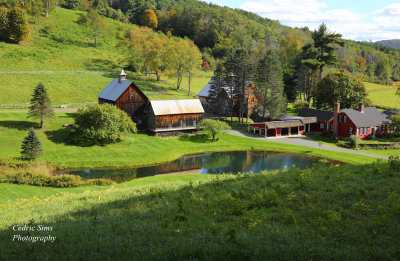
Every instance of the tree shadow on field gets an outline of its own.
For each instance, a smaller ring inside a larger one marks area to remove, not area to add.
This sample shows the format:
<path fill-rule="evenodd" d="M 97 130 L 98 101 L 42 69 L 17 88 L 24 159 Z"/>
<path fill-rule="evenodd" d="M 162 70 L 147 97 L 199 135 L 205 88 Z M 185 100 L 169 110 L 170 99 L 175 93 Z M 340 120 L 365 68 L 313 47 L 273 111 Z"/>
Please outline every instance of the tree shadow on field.
<path fill-rule="evenodd" d="M 74 135 L 73 129 L 69 127 L 70 128 L 62 128 L 55 130 L 50 131 L 46 131 L 44 132 L 48 139 L 53 142 L 57 144 L 62 144 L 70 146 L 83 147 L 90 147 L 95 145 L 104 146 L 106 146 L 101 144 L 97 144 L 94 142 L 90 142 L 86 140 L 77 140 L 79 141 L 74 140 Z"/>
<path fill-rule="evenodd" d="M 86 201 L 90 201 L 88 207 L 81 207 L 76 211 L 68 211 L 54 218 L 55 222 L 42 222 L 29 216 L 31 226 L 39 226 L 52 227 L 52 231 L 39 233 L 17 232 L 22 236 L 55 236 L 56 240 L 52 243 L 48 242 L 41 244 L 32 252 L 32 242 L 19 242 L 11 240 L 16 232 L 10 227 L 0 231 L 0 244 L 4 246 L 4 251 L 0 251 L 0 260 L 36 260 L 40 257 L 45 256 L 51 260 L 71 260 L 106 260 L 111 258 L 121 260 L 250 260 L 252 251 L 242 244 L 251 245 L 243 239 L 238 237 L 240 228 L 231 222 L 224 222 L 232 219 L 227 215 L 212 215 L 213 211 L 206 211 L 205 201 L 191 198 L 192 188 L 188 186 L 175 190 L 167 190 L 163 188 L 152 186 L 149 194 L 147 191 L 121 199 L 117 199 L 107 202 L 100 201 L 104 195 L 97 196 L 89 194 L 82 196 L 81 203 L 87 205 Z M 212 222 L 213 227 L 205 227 L 201 229 L 197 229 L 188 235 L 186 228 L 190 228 L 191 219 L 201 217 Z M 206 191 L 216 189 L 215 184 L 202 184 L 199 189 Z M 232 190 L 236 182 L 224 181 L 219 185 Z M 167 206 L 157 202 L 167 200 L 171 202 Z M 92 202 L 93 197 L 99 198 L 99 202 Z M 250 242 L 256 245 L 254 241 Z"/>
<path fill-rule="evenodd" d="M 181 135 L 179 138 L 180 141 L 184 141 L 198 143 L 212 143 L 212 140 L 208 135 L 204 134 L 197 134 L 193 135 Z"/>
<path fill-rule="evenodd" d="M 35 129 L 39 128 L 39 123 L 35 122 L 25 121 L 0 121 L 0 126 L 12 129 L 23 130 L 28 130 L 32 127 L 36 128 Z"/>

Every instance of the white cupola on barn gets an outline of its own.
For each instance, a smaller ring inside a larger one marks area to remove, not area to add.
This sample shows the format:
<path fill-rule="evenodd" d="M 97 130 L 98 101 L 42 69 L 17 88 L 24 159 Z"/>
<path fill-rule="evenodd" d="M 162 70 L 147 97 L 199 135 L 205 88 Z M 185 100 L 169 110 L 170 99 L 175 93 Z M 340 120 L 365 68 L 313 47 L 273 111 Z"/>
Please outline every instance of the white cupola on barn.
<path fill-rule="evenodd" d="M 119 81 L 118 79 L 119 83 L 121 83 L 126 80 L 126 74 L 123 69 L 122 69 L 119 75 Z"/>

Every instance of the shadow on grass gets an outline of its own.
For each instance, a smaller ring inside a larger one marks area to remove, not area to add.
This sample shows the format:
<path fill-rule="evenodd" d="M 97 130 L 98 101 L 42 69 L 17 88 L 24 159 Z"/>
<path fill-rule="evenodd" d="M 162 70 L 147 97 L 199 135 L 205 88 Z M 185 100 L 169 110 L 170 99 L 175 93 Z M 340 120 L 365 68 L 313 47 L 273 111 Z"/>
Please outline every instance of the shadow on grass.
<path fill-rule="evenodd" d="M 74 142 L 73 137 L 73 133 L 71 128 L 63 128 L 51 131 L 46 131 L 44 132 L 48 139 L 53 142 L 57 144 L 62 144 L 71 146 L 82 147 L 90 147 L 96 145 L 102 145 L 100 144 L 90 143 L 86 141 Z"/>
<path fill-rule="evenodd" d="M 375 170 L 367 169 L 361 170 L 354 166 L 344 167 L 348 175 L 343 175 L 343 168 L 327 168 L 321 165 L 306 172 L 304 179 L 301 171 L 293 169 L 281 173 L 285 174 L 244 175 L 234 179 L 216 178 L 211 182 L 196 185 L 188 182 L 186 186 L 173 189 L 168 185 L 153 184 L 147 187 L 139 186 L 128 189 L 121 188 L 99 193 L 95 192 L 72 196 L 67 195 L 61 200 L 51 198 L 53 206 L 41 199 L 36 199 L 28 208 L 38 204 L 42 206 L 28 217 L 20 217 L 19 209 L 14 211 L 20 225 L 37 226 L 53 227 L 53 231 L 37 232 L 13 231 L 11 218 L 7 220 L 0 232 L 1 260 L 36 260 L 45 256 L 50 260 L 106 260 L 110 259 L 127 260 L 301 260 L 320 259 L 346 260 L 361 256 L 365 259 L 395 259 L 399 252 L 397 209 L 391 208 L 392 200 L 386 200 L 388 191 L 397 191 L 399 180 L 386 175 L 376 176 Z M 33 248 L 33 242 L 12 241 L 13 237 L 18 234 L 22 236 L 56 236 L 55 242 L 37 243 L 41 246 Z M 365 214 L 364 200 L 373 206 L 380 204 L 385 211 L 385 222 Z M 22 202 L 19 207 L 23 213 L 27 213 Z M 342 186 L 335 190 L 339 179 Z M 375 193 L 365 193 L 367 187 Z M 388 165 L 382 165 L 383 169 L 388 170 Z M 360 194 L 364 193 L 360 204 Z"/>
<path fill-rule="evenodd" d="M 0 121 L 0 126 L 4 127 L 9 128 L 20 130 L 28 130 L 32 127 L 37 128 L 39 128 L 39 124 L 35 122 L 25 121 Z"/>
<path fill-rule="evenodd" d="M 198 143 L 211 143 L 212 141 L 212 140 L 208 135 L 204 134 L 197 134 L 195 135 L 182 135 L 178 138 L 180 141 L 184 141 Z"/>

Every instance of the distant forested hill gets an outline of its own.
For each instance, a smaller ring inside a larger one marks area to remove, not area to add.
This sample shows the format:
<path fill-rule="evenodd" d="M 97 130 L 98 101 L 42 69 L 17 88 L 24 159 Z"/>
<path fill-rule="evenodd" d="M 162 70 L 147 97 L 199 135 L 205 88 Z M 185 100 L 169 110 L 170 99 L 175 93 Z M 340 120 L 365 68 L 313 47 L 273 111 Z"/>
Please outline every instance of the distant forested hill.
<path fill-rule="evenodd" d="M 391 40 L 383 40 L 375 42 L 377 44 L 382 45 L 387 47 L 396 49 L 400 49 L 400 39 L 393 39 Z"/>

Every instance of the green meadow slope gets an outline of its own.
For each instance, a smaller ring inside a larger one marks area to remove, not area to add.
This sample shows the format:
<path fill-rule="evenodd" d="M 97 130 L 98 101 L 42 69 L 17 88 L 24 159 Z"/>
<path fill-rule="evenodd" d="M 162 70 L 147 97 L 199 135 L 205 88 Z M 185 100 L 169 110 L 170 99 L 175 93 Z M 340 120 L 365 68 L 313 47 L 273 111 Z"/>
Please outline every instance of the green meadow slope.
<path fill-rule="evenodd" d="M 400 109 L 400 96 L 396 95 L 396 86 L 388 86 L 376 84 L 372 83 L 364 82 L 368 95 L 368 98 L 371 100 L 374 105 L 385 108 L 395 108 Z"/>
<path fill-rule="evenodd" d="M 8 203 L 0 202 L 0 260 L 35 260 L 43 258 L 50 260 L 106 260 L 110 259 L 127 260 L 340 260 L 394 260 L 399 256 L 400 216 L 400 165 L 394 161 L 390 163 L 377 163 L 368 165 L 339 167 L 322 165 L 316 165 L 306 170 L 292 169 L 285 171 L 275 171 L 252 175 L 174 175 L 167 177 L 154 177 L 129 182 L 95 191 L 91 189 L 82 193 L 70 193 L 73 189 L 59 189 L 58 195 L 19 200 L 12 200 Z M 35 243 L 13 240 L 15 236 L 55 236 L 55 242 Z M 12 227 L 25 225 L 35 227 L 42 226 L 51 227 L 52 231 L 13 231 Z M 12 190 L 16 185 L 0 184 L 2 189 L 8 186 Z"/>
<path fill-rule="evenodd" d="M 0 104 L 20 104 L 28 103 L 34 87 L 40 82 L 44 83 L 49 91 L 51 99 L 54 104 L 80 103 L 97 101 L 96 95 L 105 87 L 112 78 L 117 78 L 120 67 L 124 59 L 124 53 L 117 46 L 122 39 L 125 31 L 132 25 L 126 24 L 110 19 L 106 19 L 108 35 L 99 40 L 99 47 L 93 47 L 93 40 L 88 34 L 87 28 L 77 23 L 81 12 L 60 8 L 58 17 L 54 11 L 48 19 L 42 17 L 36 25 L 31 25 L 31 35 L 29 39 L 18 45 L 14 44 L 0 43 Z M 199 76 L 192 79 L 191 93 L 188 97 L 188 86 L 187 79 L 184 79 L 180 90 L 176 90 L 175 78 L 162 77 L 162 81 L 158 82 L 154 79 L 139 73 L 128 72 L 128 79 L 133 81 L 152 99 L 178 99 L 193 98 L 208 83 L 211 73 L 198 72 Z"/>

